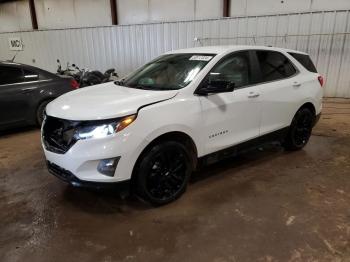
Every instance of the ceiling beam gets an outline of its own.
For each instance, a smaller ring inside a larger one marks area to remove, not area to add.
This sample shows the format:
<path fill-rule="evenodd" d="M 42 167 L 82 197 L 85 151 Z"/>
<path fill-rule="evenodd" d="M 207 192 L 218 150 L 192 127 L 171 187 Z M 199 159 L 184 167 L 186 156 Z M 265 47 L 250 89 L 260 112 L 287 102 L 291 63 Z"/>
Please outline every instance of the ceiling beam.
<path fill-rule="evenodd" d="M 0 3 L 13 2 L 17 1 L 19 0 L 0 0 Z"/>
<path fill-rule="evenodd" d="M 230 8 L 231 0 L 223 0 L 223 17 L 230 17 Z"/>
<path fill-rule="evenodd" d="M 118 21 L 117 8 L 117 0 L 110 0 L 111 15 L 112 19 L 112 25 L 118 25 Z"/>
<path fill-rule="evenodd" d="M 37 18 L 36 13 L 34 0 L 29 0 L 29 6 L 31 18 L 32 26 L 33 30 L 37 30 L 38 28 Z"/>

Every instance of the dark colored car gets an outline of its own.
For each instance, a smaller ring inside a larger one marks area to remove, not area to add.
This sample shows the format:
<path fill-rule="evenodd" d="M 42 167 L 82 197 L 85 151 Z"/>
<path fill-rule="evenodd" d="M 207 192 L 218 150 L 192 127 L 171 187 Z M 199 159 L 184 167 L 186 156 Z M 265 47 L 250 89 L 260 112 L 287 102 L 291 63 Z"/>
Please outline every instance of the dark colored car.
<path fill-rule="evenodd" d="M 9 128 L 27 125 L 40 125 L 43 119 L 43 115 L 46 105 L 52 100 L 65 93 L 73 90 L 79 87 L 78 83 L 71 77 L 59 76 L 44 70 L 32 66 L 10 62 L 0 62 L 0 131 Z"/>

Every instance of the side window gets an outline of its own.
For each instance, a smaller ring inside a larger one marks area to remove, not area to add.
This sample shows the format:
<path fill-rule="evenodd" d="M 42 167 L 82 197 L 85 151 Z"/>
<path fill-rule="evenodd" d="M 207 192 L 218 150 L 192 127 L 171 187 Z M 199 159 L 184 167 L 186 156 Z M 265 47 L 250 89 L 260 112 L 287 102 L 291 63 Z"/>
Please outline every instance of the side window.
<path fill-rule="evenodd" d="M 272 51 L 256 51 L 258 61 L 260 65 L 263 81 L 264 82 L 272 81 L 287 78 L 295 74 L 296 70 L 290 61 L 282 54 L 278 52 Z"/>
<path fill-rule="evenodd" d="M 24 75 L 24 81 L 27 82 L 39 80 L 39 74 L 33 71 L 25 69 L 23 69 Z"/>
<path fill-rule="evenodd" d="M 23 82 L 23 74 L 22 69 L 14 67 L 6 66 L 0 66 L 0 85 L 12 84 L 16 83 Z"/>
<path fill-rule="evenodd" d="M 305 67 L 308 71 L 312 72 L 317 73 L 317 70 L 310 57 L 307 55 L 295 53 L 290 52 L 289 54 L 294 57 L 297 61 Z"/>
<path fill-rule="evenodd" d="M 240 53 L 235 53 L 219 62 L 211 71 L 209 77 L 209 82 L 212 78 L 217 81 L 226 81 L 232 83 L 234 83 L 235 87 L 242 87 L 248 85 L 252 83 L 251 78 L 251 73 L 249 59 L 249 52 L 238 52 Z"/>

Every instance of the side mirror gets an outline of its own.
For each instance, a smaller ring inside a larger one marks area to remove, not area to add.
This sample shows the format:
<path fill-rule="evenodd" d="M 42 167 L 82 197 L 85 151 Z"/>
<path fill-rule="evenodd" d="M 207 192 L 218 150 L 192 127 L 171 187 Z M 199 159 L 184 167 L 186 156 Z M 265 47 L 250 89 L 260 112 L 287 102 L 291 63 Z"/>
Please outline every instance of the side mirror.
<path fill-rule="evenodd" d="M 226 80 L 218 79 L 213 78 L 209 77 L 208 81 L 206 81 L 204 85 L 197 91 L 197 94 L 202 95 L 207 95 L 211 93 L 219 93 L 230 92 L 234 91 L 235 85 L 234 83 Z"/>

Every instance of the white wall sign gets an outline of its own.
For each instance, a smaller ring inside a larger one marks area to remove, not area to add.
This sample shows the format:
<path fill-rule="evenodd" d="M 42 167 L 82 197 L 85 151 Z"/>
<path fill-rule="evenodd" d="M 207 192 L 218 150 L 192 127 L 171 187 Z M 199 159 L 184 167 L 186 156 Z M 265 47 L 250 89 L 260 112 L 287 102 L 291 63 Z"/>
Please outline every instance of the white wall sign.
<path fill-rule="evenodd" d="M 23 47 L 22 42 L 20 37 L 12 37 L 8 38 L 9 45 L 9 49 L 12 51 L 19 51 L 23 50 Z"/>

